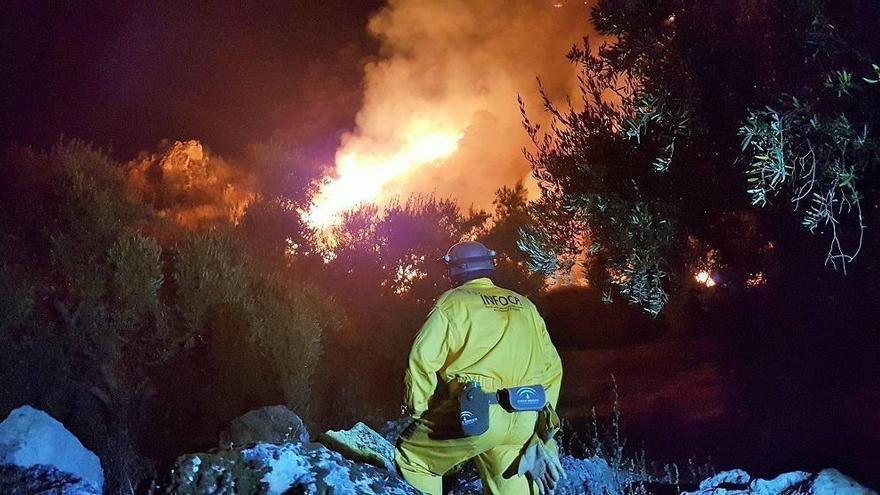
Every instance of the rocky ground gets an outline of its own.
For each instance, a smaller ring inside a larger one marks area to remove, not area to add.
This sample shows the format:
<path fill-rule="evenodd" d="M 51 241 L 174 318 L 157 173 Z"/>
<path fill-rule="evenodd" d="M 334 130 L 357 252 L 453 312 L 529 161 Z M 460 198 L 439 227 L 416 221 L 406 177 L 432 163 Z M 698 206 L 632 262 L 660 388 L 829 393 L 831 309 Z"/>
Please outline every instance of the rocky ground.
<path fill-rule="evenodd" d="M 300 418 L 282 406 L 273 406 L 253 411 L 235 420 L 221 436 L 218 448 L 207 452 L 184 455 L 178 459 L 166 487 L 153 486 L 152 492 L 181 495 L 284 494 L 365 494 L 414 495 L 418 493 L 395 473 L 393 462 L 393 441 L 404 426 L 405 422 L 389 422 L 380 435 L 361 422 L 348 430 L 323 432 L 313 440 Z M 58 422 L 42 411 L 25 406 L 15 410 L 0 425 L 0 494 L 98 495 L 104 482 L 100 461 Z M 877 495 L 833 468 L 814 473 L 800 472 L 787 473 L 771 480 L 754 479 L 742 470 L 725 471 L 705 480 L 691 491 L 668 477 L 613 468 L 603 458 L 580 459 L 564 455 L 562 462 L 567 474 L 556 492 L 560 494 L 635 495 L 653 493 L 684 493 L 688 495 Z M 449 493 L 455 495 L 474 495 L 482 493 L 479 478 L 472 466 L 465 465 L 449 477 Z"/>

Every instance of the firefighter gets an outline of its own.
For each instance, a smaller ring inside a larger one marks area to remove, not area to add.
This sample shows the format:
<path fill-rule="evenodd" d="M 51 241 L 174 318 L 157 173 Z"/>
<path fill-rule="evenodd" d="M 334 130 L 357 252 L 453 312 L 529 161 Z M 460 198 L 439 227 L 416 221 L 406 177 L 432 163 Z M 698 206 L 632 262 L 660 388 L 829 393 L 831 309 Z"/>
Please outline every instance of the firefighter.
<path fill-rule="evenodd" d="M 405 410 L 415 419 L 398 440 L 395 457 L 400 474 L 417 489 L 433 495 L 442 493 L 442 476 L 458 464 L 474 458 L 481 476 L 485 493 L 509 495 L 552 492 L 563 473 L 553 437 L 560 424 L 555 410 L 561 386 L 562 370 L 560 358 L 534 305 L 521 295 L 492 283 L 495 253 L 478 242 L 466 241 L 452 246 L 443 258 L 454 287 L 437 300 L 413 343 L 405 376 Z M 443 383 L 436 392 L 438 378 Z"/>

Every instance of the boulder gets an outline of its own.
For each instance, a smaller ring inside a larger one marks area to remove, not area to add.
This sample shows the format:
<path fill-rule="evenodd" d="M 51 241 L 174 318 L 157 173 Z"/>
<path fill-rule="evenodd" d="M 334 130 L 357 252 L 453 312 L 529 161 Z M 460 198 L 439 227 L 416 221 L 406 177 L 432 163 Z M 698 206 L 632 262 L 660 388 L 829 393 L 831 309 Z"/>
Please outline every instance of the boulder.
<path fill-rule="evenodd" d="M 221 447 L 236 446 L 242 446 L 260 443 L 282 444 L 296 441 L 306 443 L 310 441 L 310 435 L 302 419 L 295 413 L 283 405 L 265 407 L 251 411 L 233 420 L 227 429 L 220 436 Z"/>
<path fill-rule="evenodd" d="M 12 411 L 0 425 L 0 465 L 28 468 L 39 465 L 53 468 L 61 473 L 68 473 L 94 487 L 98 493 L 103 489 L 104 475 L 99 458 L 92 452 L 84 447 L 77 438 L 59 422 L 44 412 L 28 406 L 23 406 Z"/>
<path fill-rule="evenodd" d="M 381 435 L 363 423 L 358 422 L 349 430 L 335 431 L 331 430 L 319 435 L 318 440 L 332 450 L 339 452 L 347 458 L 357 462 L 366 463 L 394 471 L 394 446 Z"/>
<path fill-rule="evenodd" d="M 102 495 L 101 490 L 96 487 L 69 473 L 63 473 L 51 467 L 39 465 L 26 468 L 10 465 L 0 466 L 0 493 L 7 495 Z"/>
<path fill-rule="evenodd" d="M 201 495 L 207 493 L 222 495 L 237 493 L 270 494 L 296 493 L 315 494 L 376 494 L 408 495 L 419 493 L 397 475 L 393 460 L 394 448 L 390 441 L 364 424 L 359 422 L 349 430 L 323 432 L 315 443 L 293 442 L 279 444 L 261 443 L 248 447 L 227 448 L 217 452 L 188 455 L 178 459 L 169 493 L 177 495 Z M 564 455 L 561 461 L 568 475 L 558 486 L 556 493 L 562 495 L 598 494 L 605 495 L 621 495 L 626 484 L 637 480 L 633 475 L 617 472 L 602 458 L 579 459 Z M 448 476 L 450 495 L 479 495 L 483 492 L 478 473 L 471 462 Z M 405 422 L 387 424 L 384 430 L 388 437 L 395 438 Z"/>
<path fill-rule="evenodd" d="M 740 469 L 736 469 L 721 472 L 701 482 L 699 486 L 700 491 L 713 490 L 723 486 L 734 487 L 738 487 L 738 489 L 746 489 L 752 477 L 745 471 Z"/>
<path fill-rule="evenodd" d="M 279 445 L 262 443 L 246 448 L 228 449 L 213 453 L 192 454 L 179 458 L 173 473 L 170 494 L 179 495 L 202 495 L 208 493 L 216 495 L 228 495 L 245 493 L 257 495 L 277 495 L 292 493 L 313 495 L 346 494 L 364 494 L 417 495 L 417 491 L 391 471 L 368 464 L 354 462 L 318 443 L 302 443 L 297 442 Z"/>
<path fill-rule="evenodd" d="M 775 495 L 788 492 L 794 487 L 796 487 L 808 481 L 810 474 L 802 471 L 797 471 L 782 474 L 770 480 L 758 479 L 753 479 L 748 485 L 748 493 L 755 495 Z"/>
<path fill-rule="evenodd" d="M 834 469 L 824 469 L 818 473 L 812 484 L 812 490 L 815 495 L 877 495 L 877 492 L 869 489 L 861 485 L 851 478 Z"/>
<path fill-rule="evenodd" d="M 753 479 L 743 470 L 726 471 L 701 482 L 699 491 L 686 493 L 685 495 L 782 495 L 796 493 L 807 495 L 878 495 L 874 491 L 862 486 L 850 478 L 833 469 L 826 469 L 816 474 L 798 471 L 782 474 L 770 480 L 758 479 Z"/>

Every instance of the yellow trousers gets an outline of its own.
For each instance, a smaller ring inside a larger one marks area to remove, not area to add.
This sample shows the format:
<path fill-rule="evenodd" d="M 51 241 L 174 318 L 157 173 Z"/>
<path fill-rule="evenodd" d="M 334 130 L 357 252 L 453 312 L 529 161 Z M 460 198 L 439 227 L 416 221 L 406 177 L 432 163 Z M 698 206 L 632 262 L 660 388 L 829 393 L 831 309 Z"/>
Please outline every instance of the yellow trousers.
<path fill-rule="evenodd" d="M 496 405 L 490 407 L 490 429 L 480 436 L 463 437 L 457 421 L 457 405 L 450 400 L 435 410 L 427 412 L 413 423 L 399 438 L 395 456 L 395 460 L 404 479 L 416 488 L 431 495 L 442 495 L 442 476 L 458 464 L 474 458 L 481 476 L 485 493 L 500 495 L 526 495 L 531 493 L 530 483 L 525 477 L 516 475 L 516 463 L 525 445 L 535 431 L 537 412 L 508 412 Z"/>

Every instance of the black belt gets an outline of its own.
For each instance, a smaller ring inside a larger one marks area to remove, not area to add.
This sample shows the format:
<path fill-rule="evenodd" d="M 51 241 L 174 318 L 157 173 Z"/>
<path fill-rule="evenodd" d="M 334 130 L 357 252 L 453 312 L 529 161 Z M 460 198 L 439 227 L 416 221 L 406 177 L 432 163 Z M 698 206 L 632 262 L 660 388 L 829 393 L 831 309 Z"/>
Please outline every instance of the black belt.
<path fill-rule="evenodd" d="M 539 411 L 546 405 L 546 395 L 543 385 L 533 385 L 507 388 L 492 392 L 485 392 L 481 390 L 478 382 L 468 382 L 461 391 L 459 395 L 459 419 L 465 436 L 473 436 L 481 434 L 488 430 L 489 406 L 493 404 L 500 405 L 506 410 L 511 412 L 530 411 Z"/>

